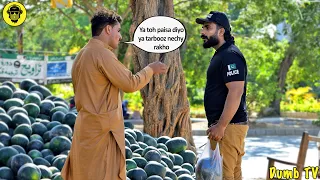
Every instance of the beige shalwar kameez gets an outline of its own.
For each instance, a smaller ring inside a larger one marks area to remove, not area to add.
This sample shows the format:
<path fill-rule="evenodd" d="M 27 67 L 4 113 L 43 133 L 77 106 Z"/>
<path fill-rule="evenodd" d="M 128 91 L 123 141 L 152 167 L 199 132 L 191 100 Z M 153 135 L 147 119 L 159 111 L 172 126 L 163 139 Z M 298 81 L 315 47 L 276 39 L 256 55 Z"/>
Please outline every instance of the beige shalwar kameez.
<path fill-rule="evenodd" d="M 121 89 L 125 92 L 134 92 L 144 87 L 150 80 L 153 74 L 153 70 L 147 66 L 135 75 L 129 70 L 117 59 L 110 46 L 97 39 L 92 38 L 81 50 L 77 56 L 73 65 L 72 72 L 72 80 L 74 88 L 76 105 L 78 113 L 75 125 L 71 149 L 61 173 L 64 180 L 126 180 L 124 121 L 123 120 L 121 101 L 119 90 Z"/>

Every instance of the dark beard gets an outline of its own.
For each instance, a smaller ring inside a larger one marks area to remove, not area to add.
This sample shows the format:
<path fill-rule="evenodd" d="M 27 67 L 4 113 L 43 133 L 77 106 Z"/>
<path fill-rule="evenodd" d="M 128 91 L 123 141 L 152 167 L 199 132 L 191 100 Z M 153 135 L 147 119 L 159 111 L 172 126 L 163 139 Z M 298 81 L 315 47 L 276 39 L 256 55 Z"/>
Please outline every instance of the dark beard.
<path fill-rule="evenodd" d="M 207 39 L 207 41 L 203 43 L 203 47 L 206 48 L 210 48 L 215 46 L 219 44 L 219 41 L 216 35 L 216 34 L 212 36 L 211 35 L 209 39 L 208 37 L 203 35 L 201 36 L 203 39 Z"/>

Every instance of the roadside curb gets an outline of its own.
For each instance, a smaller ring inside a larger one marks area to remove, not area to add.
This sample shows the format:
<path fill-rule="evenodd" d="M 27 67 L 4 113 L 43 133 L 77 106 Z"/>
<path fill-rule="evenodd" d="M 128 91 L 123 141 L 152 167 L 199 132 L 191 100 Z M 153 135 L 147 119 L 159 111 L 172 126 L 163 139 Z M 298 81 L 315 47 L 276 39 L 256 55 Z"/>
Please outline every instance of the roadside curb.
<path fill-rule="evenodd" d="M 317 136 L 320 130 L 320 128 L 284 128 L 278 127 L 280 128 L 253 128 L 248 130 L 247 137 L 251 137 L 270 136 L 290 136 L 294 135 L 301 136 L 305 130 L 306 131 L 311 135 L 316 136 Z M 193 130 L 193 135 L 196 136 L 206 136 L 206 131 L 204 130 Z"/>

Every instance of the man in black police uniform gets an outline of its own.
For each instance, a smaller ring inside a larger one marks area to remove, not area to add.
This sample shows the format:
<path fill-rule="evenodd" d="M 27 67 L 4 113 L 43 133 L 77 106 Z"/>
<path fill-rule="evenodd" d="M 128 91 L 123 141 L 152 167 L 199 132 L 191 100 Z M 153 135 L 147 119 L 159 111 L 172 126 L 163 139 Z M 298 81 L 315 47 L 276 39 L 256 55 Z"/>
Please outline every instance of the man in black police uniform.
<path fill-rule="evenodd" d="M 209 15 L 205 18 L 197 18 L 196 21 L 198 24 L 202 24 L 201 37 L 204 41 L 203 46 L 205 48 L 214 48 L 216 51 L 210 62 L 207 72 L 207 81 L 204 98 L 204 104 L 209 127 L 207 133 L 211 143 L 212 149 L 215 149 L 216 142 L 219 142 L 220 151 L 223 158 L 223 179 L 242 179 L 241 165 L 241 161 L 244 154 L 244 142 L 248 129 L 248 123 L 246 107 L 246 84 L 247 68 L 245 59 L 242 53 L 234 44 L 234 39 L 231 33 L 231 29 L 229 21 L 227 17 L 223 12 L 211 11 Z"/>

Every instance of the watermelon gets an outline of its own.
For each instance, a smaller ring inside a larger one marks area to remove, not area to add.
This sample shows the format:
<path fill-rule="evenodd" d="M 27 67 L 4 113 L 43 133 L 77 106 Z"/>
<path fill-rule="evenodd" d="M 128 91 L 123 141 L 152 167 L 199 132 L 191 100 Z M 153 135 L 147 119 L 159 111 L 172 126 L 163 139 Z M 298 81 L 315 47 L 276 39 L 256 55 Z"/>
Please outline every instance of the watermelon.
<path fill-rule="evenodd" d="M 124 126 L 130 129 L 134 129 L 134 125 L 130 122 L 126 121 L 124 122 Z"/>
<path fill-rule="evenodd" d="M 13 171 L 9 168 L 7 167 L 0 167 L 0 179 L 9 180 L 14 180 L 15 178 Z"/>
<path fill-rule="evenodd" d="M 52 138 L 51 139 L 51 134 L 50 133 L 52 132 L 48 131 L 45 133 L 44 132 L 43 139 L 44 143 L 50 142 Z"/>
<path fill-rule="evenodd" d="M 52 101 L 57 101 L 65 103 L 67 105 L 68 105 L 67 101 L 60 97 L 54 97 Z"/>
<path fill-rule="evenodd" d="M 48 167 L 43 165 L 38 165 L 37 167 L 40 169 L 41 173 L 41 178 L 46 178 L 50 179 L 52 175 L 52 173 Z"/>
<path fill-rule="evenodd" d="M 0 108 L 0 114 L 5 113 L 7 112 L 1 107 Z"/>
<path fill-rule="evenodd" d="M 29 93 L 28 95 L 24 100 L 24 104 L 28 104 L 33 103 L 37 105 L 38 106 L 40 106 L 41 102 L 41 99 L 39 95 L 35 93 Z"/>
<path fill-rule="evenodd" d="M 166 151 L 167 153 L 168 149 L 166 145 L 162 143 L 158 143 L 157 148 L 160 148 Z"/>
<path fill-rule="evenodd" d="M 70 127 L 74 127 L 76 121 L 77 115 L 74 113 L 70 112 L 66 114 L 62 120 L 62 123 L 65 124 L 69 125 Z"/>
<path fill-rule="evenodd" d="M 47 130 L 49 131 L 55 127 L 56 126 L 61 125 L 61 123 L 57 121 L 54 121 L 50 122 L 47 126 Z"/>
<path fill-rule="evenodd" d="M 191 174 L 191 175 L 194 174 L 194 166 L 192 166 L 192 165 L 188 163 L 185 163 L 181 165 L 181 167 L 188 170 Z"/>
<path fill-rule="evenodd" d="M 54 100 L 56 97 L 52 95 L 49 96 L 44 99 L 47 100 L 54 101 Z"/>
<path fill-rule="evenodd" d="M 9 128 L 7 124 L 1 121 L 0 122 L 0 133 L 9 133 Z"/>
<path fill-rule="evenodd" d="M 61 111 L 58 111 L 54 113 L 51 117 L 51 121 L 57 121 L 61 123 L 62 123 L 63 120 L 65 116 L 65 113 Z"/>
<path fill-rule="evenodd" d="M 6 101 L 7 100 L 11 98 L 12 98 L 13 92 L 11 88 L 7 86 L 0 86 L 0 100 Z"/>
<path fill-rule="evenodd" d="M 166 168 L 166 175 L 164 176 L 171 178 L 173 180 L 177 180 L 178 179 L 176 174 L 170 169 Z"/>
<path fill-rule="evenodd" d="M 132 169 L 137 168 L 137 165 L 135 161 L 131 159 L 126 159 L 126 170 L 128 171 Z"/>
<path fill-rule="evenodd" d="M 183 168 L 182 167 L 178 165 L 175 165 L 172 169 L 173 173 L 174 172 L 178 170 Z"/>
<path fill-rule="evenodd" d="M 125 147 L 126 157 L 126 159 L 131 159 L 132 157 L 132 152 L 130 148 L 129 147 Z"/>
<path fill-rule="evenodd" d="M 31 87 L 30 88 L 28 91 L 29 92 L 36 91 L 40 92 L 43 96 L 45 98 L 51 95 L 52 95 L 50 91 L 50 90 L 45 87 L 41 85 L 35 85 Z"/>
<path fill-rule="evenodd" d="M 166 153 L 169 153 L 164 150 L 160 148 L 158 148 L 159 152 L 160 150 L 161 156 L 164 156 L 168 157 L 168 154 Z"/>
<path fill-rule="evenodd" d="M 24 148 L 18 145 L 13 145 L 10 147 L 12 147 L 18 151 L 20 155 L 20 152 L 22 154 L 26 154 L 26 152 Z"/>
<path fill-rule="evenodd" d="M 37 94 L 40 98 L 41 102 L 44 98 L 43 95 L 38 91 L 33 91 L 29 92 L 32 93 Z"/>
<path fill-rule="evenodd" d="M 146 153 L 151 150 L 155 150 L 160 154 L 162 153 L 156 148 L 152 146 L 149 146 L 143 150 L 142 156 L 145 156 Z"/>
<path fill-rule="evenodd" d="M 23 124 L 30 125 L 31 125 L 31 123 L 28 116 L 26 114 L 22 113 L 16 113 L 12 118 L 13 125 L 14 127 L 18 127 L 18 126 Z"/>
<path fill-rule="evenodd" d="M 52 151 L 49 149 L 44 149 L 40 152 L 42 153 L 42 157 L 45 157 L 50 155 L 54 155 Z"/>
<path fill-rule="evenodd" d="M 134 160 L 136 163 L 138 167 L 143 168 L 145 167 L 147 163 L 148 163 L 146 159 L 142 157 L 135 157 L 131 159 Z"/>
<path fill-rule="evenodd" d="M 194 180 L 194 179 L 191 175 L 187 174 L 182 174 L 184 175 L 180 175 L 178 178 L 178 180 Z"/>
<path fill-rule="evenodd" d="M 16 174 L 20 168 L 21 167 L 25 164 L 29 163 L 33 163 L 32 159 L 27 155 L 25 154 L 18 154 L 14 156 L 13 155 L 11 162 L 11 166 L 10 166 L 12 171 Z"/>
<path fill-rule="evenodd" d="M 63 107 L 66 109 L 69 109 L 69 106 L 65 103 L 61 101 L 53 101 L 53 102 L 55 106 L 56 107 L 60 107 L 58 106 Z"/>
<path fill-rule="evenodd" d="M 38 134 L 34 134 L 30 136 L 30 141 L 34 140 L 38 140 L 42 142 L 44 142 L 43 138 L 39 135 Z"/>
<path fill-rule="evenodd" d="M 166 142 L 165 144 L 168 148 L 168 151 L 172 153 L 178 153 L 187 149 L 187 142 L 184 138 L 180 137 L 175 137 L 171 139 Z"/>
<path fill-rule="evenodd" d="M 50 149 L 50 142 L 46 142 L 44 145 L 43 149 Z"/>
<path fill-rule="evenodd" d="M 175 173 L 177 176 L 178 177 L 184 174 L 188 174 L 191 175 L 191 172 L 190 174 L 189 170 L 182 168 L 177 170 L 176 169 Z"/>
<path fill-rule="evenodd" d="M 50 100 L 43 100 L 42 102 L 41 100 L 40 109 L 40 114 L 43 114 L 49 116 L 52 109 L 56 108 L 55 107 L 54 103 Z"/>
<path fill-rule="evenodd" d="M 45 126 L 46 126 L 51 122 L 49 120 L 43 119 L 45 120 L 41 120 L 40 123 L 41 123 Z"/>
<path fill-rule="evenodd" d="M 193 151 L 189 150 L 185 150 L 183 151 L 182 151 L 178 154 L 183 158 L 184 162 L 184 163 L 188 163 L 192 165 L 193 167 L 196 163 L 196 159 L 197 159 L 196 155 Z"/>
<path fill-rule="evenodd" d="M 132 144 L 130 147 L 130 148 L 132 151 L 133 153 L 136 149 L 140 149 L 140 146 L 137 144 Z"/>
<path fill-rule="evenodd" d="M 71 139 L 73 133 L 71 128 L 67 125 L 63 124 L 64 125 L 58 125 L 51 129 L 50 133 L 50 137 L 53 138 L 59 136 L 64 136 L 70 139 Z"/>
<path fill-rule="evenodd" d="M 51 139 L 50 144 L 50 150 L 55 154 L 59 154 L 64 151 L 66 150 L 70 150 L 71 146 L 71 141 L 66 137 L 62 136 L 58 136 Z"/>
<path fill-rule="evenodd" d="M 163 156 L 162 155 L 161 160 L 165 162 L 170 169 L 172 169 L 174 165 L 170 158 Z"/>
<path fill-rule="evenodd" d="M 33 140 L 29 142 L 27 149 L 29 151 L 33 150 L 37 150 L 39 151 L 43 150 L 44 143 L 39 140 Z"/>
<path fill-rule="evenodd" d="M 51 164 L 53 163 L 53 161 L 54 155 L 49 155 L 44 158 Z"/>
<path fill-rule="evenodd" d="M 38 85 L 34 80 L 30 79 L 25 79 L 21 81 L 19 85 L 20 89 L 27 91 L 33 86 L 36 85 Z"/>
<path fill-rule="evenodd" d="M 166 136 L 162 136 L 157 139 L 157 143 L 160 143 L 165 144 L 168 140 L 172 139 L 170 137 Z"/>
<path fill-rule="evenodd" d="M 133 130 L 135 133 L 137 137 L 136 140 L 139 142 L 143 142 L 144 141 L 144 137 L 142 132 L 140 130 L 134 129 Z"/>
<path fill-rule="evenodd" d="M 136 141 L 137 140 L 137 136 L 135 132 L 131 129 L 125 129 L 125 132 L 129 133 L 134 139 Z"/>
<path fill-rule="evenodd" d="M 0 141 L 0 149 L 4 147 L 5 147 Z"/>
<path fill-rule="evenodd" d="M 27 91 L 23 90 L 18 90 L 14 92 L 12 96 L 12 98 L 17 98 L 23 100 L 27 97 L 29 93 Z"/>
<path fill-rule="evenodd" d="M 143 153 L 143 149 L 141 148 L 134 150 L 133 153 L 136 153 L 139 154 L 141 157 Z"/>
<path fill-rule="evenodd" d="M 30 116 L 28 116 L 29 119 L 31 123 L 32 124 L 36 122 L 35 118 L 34 118 Z"/>
<path fill-rule="evenodd" d="M 45 159 L 40 157 L 36 157 L 38 158 L 33 159 L 33 163 L 36 165 L 43 165 L 49 167 L 52 165 Z"/>
<path fill-rule="evenodd" d="M 64 156 L 60 155 L 62 156 L 54 160 L 55 161 L 51 164 L 56 167 L 61 171 L 67 158 L 67 157 L 65 154 Z"/>
<path fill-rule="evenodd" d="M 126 139 L 125 140 L 125 144 L 127 147 L 131 147 L 131 146 L 130 142 Z"/>
<path fill-rule="evenodd" d="M 4 106 L 4 101 L 2 100 L 0 100 L 0 108 L 2 108 L 3 110 Z"/>
<path fill-rule="evenodd" d="M 147 179 L 147 175 L 145 171 L 141 168 L 137 167 L 139 168 L 136 168 L 132 169 L 127 172 L 127 177 L 131 179 L 129 180 L 145 180 Z"/>
<path fill-rule="evenodd" d="M 0 133 L 0 143 L 1 143 L 5 146 L 9 146 L 10 145 L 10 141 L 11 137 L 9 134 L 5 133 Z"/>
<path fill-rule="evenodd" d="M 12 107 L 21 107 L 25 104 L 24 103 L 21 99 L 15 98 L 11 98 L 13 99 L 9 99 L 4 102 L 4 106 L 3 104 L 5 110 L 7 111 Z"/>
<path fill-rule="evenodd" d="M 24 179 L 35 180 L 39 180 L 41 177 L 41 172 L 39 168 L 35 165 L 31 163 L 26 163 L 28 164 L 24 164 L 19 170 L 17 174 L 19 180 L 20 179 Z"/>
<path fill-rule="evenodd" d="M 28 115 L 27 111 L 23 108 L 21 107 L 14 107 L 10 108 L 10 109 L 7 113 L 12 119 L 14 115 L 18 113 L 22 113 L 26 115 Z"/>
<path fill-rule="evenodd" d="M 39 114 L 37 118 L 36 119 L 46 120 L 50 120 L 50 116 L 45 115 L 43 114 Z M 38 122 L 40 122 L 39 120 Z"/>
<path fill-rule="evenodd" d="M 143 149 L 146 149 L 144 148 L 148 147 L 148 145 L 142 142 L 138 142 L 139 146 Z"/>
<path fill-rule="evenodd" d="M 18 126 L 14 131 L 14 135 L 21 134 L 26 135 L 24 136 L 30 137 L 32 133 L 32 129 L 30 125 L 26 124 L 22 124 Z"/>
<path fill-rule="evenodd" d="M 132 158 L 137 157 L 143 157 L 138 153 L 134 153 L 133 151 L 132 156 Z"/>
<path fill-rule="evenodd" d="M 147 134 L 144 134 L 144 143 L 148 145 L 149 146 L 157 147 L 157 142 L 154 138 Z"/>
<path fill-rule="evenodd" d="M 136 140 L 135 139 L 130 133 L 126 132 L 125 133 L 125 137 L 130 143 L 131 144 L 137 144 Z"/>
<path fill-rule="evenodd" d="M 53 174 L 53 179 L 51 180 L 63 180 L 62 175 L 61 177 L 61 173 L 56 173 L 55 177 Z"/>
<path fill-rule="evenodd" d="M 37 134 L 41 136 L 43 136 L 44 133 L 47 132 L 47 127 L 41 123 L 37 122 L 31 125 L 33 134 Z"/>
<path fill-rule="evenodd" d="M 5 84 L 7 86 L 14 92 L 17 90 L 13 82 L 9 81 L 6 81 L 2 83 L 3 87 Z"/>
<path fill-rule="evenodd" d="M 165 162 L 161 160 L 160 162 L 163 166 L 167 168 L 168 166 Z"/>
<path fill-rule="evenodd" d="M 163 180 L 163 178 L 157 175 L 153 175 L 149 177 L 148 176 L 147 180 Z"/>
<path fill-rule="evenodd" d="M 149 162 L 148 162 L 144 169 L 147 174 L 148 177 L 154 175 L 158 175 L 163 178 L 165 177 L 166 172 L 166 168 L 161 164 L 155 161 L 151 161 Z"/>
<path fill-rule="evenodd" d="M 37 118 L 40 112 L 40 108 L 38 107 L 39 106 L 33 103 L 30 103 L 23 106 L 23 108 L 28 112 L 28 116 L 30 116 L 34 118 Z"/>
<path fill-rule="evenodd" d="M 159 152 L 155 150 L 151 150 L 147 152 L 144 156 L 144 158 L 148 161 L 155 161 L 160 163 L 161 161 L 161 156 Z"/>
<path fill-rule="evenodd" d="M 181 166 L 182 165 L 184 161 L 181 155 L 177 154 L 173 154 L 175 158 L 174 162 L 173 160 L 174 165 L 178 165 Z"/>
<path fill-rule="evenodd" d="M 7 161 L 12 157 L 20 153 L 15 149 L 12 147 L 4 147 L 0 149 L 0 165 L 5 165 L 3 166 L 7 165 Z"/>
<path fill-rule="evenodd" d="M 27 136 L 23 134 L 18 134 L 14 135 L 11 139 L 11 144 L 14 145 L 18 145 L 24 148 L 28 148 L 27 147 L 29 143 L 29 140 Z"/>
<path fill-rule="evenodd" d="M 53 175 L 54 174 L 56 173 L 59 172 L 59 169 L 53 166 L 49 167 L 49 168 Z"/>
<path fill-rule="evenodd" d="M 33 159 L 34 159 L 38 157 L 42 157 L 42 156 L 41 152 L 35 149 L 30 151 L 29 150 L 28 155 Z"/>

